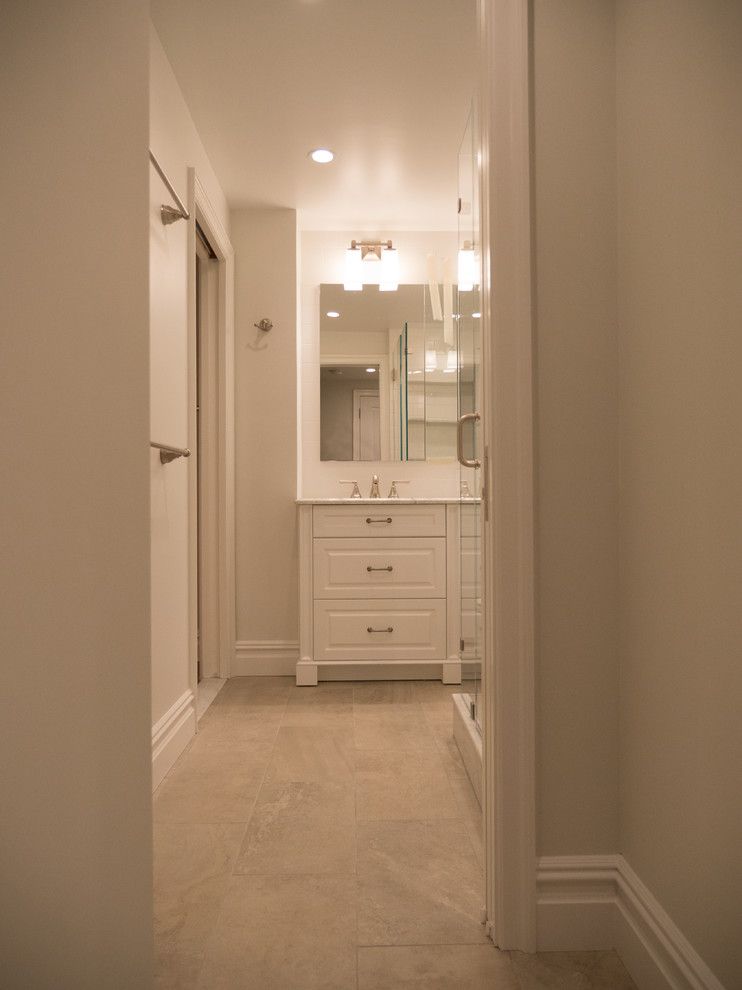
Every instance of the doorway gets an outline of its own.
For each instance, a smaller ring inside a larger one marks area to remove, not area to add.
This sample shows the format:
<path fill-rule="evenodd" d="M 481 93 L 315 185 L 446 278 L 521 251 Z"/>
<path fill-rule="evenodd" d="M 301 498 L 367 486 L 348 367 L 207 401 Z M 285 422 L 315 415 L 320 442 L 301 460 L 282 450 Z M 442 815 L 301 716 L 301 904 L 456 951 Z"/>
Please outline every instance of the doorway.
<path fill-rule="evenodd" d="M 189 200 L 193 208 L 189 244 L 190 313 L 189 318 L 189 436 L 196 456 L 191 458 L 189 503 L 190 515 L 189 591 L 191 684 L 197 699 L 197 715 L 200 719 L 229 675 L 234 645 L 235 610 L 234 593 L 234 411 L 233 250 L 227 235 L 216 216 L 194 169 L 189 170 Z"/>
<path fill-rule="evenodd" d="M 213 558 L 218 542 L 218 518 L 212 507 L 215 499 L 214 482 L 218 474 L 218 448 L 214 402 L 213 377 L 217 361 L 216 349 L 218 334 L 218 262 L 216 254 L 200 224 L 196 221 L 195 289 L 196 293 L 196 372 L 195 394 L 196 439 L 196 539 L 197 543 L 196 566 L 196 679 L 199 686 L 204 679 L 218 677 L 218 586 L 207 579 L 214 568 Z"/>

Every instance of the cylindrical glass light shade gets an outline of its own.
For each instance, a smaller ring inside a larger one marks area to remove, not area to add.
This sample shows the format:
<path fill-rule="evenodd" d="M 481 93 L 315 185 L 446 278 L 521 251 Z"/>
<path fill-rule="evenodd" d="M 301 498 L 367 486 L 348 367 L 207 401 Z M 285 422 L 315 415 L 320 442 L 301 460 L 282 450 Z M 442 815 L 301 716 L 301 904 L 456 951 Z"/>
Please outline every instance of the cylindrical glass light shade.
<path fill-rule="evenodd" d="M 360 248 L 351 248 L 346 250 L 345 261 L 344 289 L 347 291 L 361 291 L 363 287 L 362 256 Z"/>
<path fill-rule="evenodd" d="M 474 287 L 479 282 L 478 267 L 475 253 L 469 242 L 465 242 L 464 248 L 459 250 L 458 255 L 458 287 L 459 291 L 472 291 Z"/>
<path fill-rule="evenodd" d="M 398 253 L 396 249 L 387 247 L 382 250 L 381 255 L 381 269 L 379 283 L 379 291 L 395 291 L 398 289 L 399 277 L 399 268 Z"/>

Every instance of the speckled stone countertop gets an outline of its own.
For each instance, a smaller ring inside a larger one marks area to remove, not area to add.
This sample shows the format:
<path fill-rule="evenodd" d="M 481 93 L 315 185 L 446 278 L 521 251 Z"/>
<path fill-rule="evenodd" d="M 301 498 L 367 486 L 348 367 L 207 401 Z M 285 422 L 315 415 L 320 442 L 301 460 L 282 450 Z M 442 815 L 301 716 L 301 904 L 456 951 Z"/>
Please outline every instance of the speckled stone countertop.
<path fill-rule="evenodd" d="M 325 505 L 377 505 L 381 504 L 400 505 L 431 504 L 457 504 L 462 501 L 468 503 L 476 503 L 481 501 L 477 498 L 435 497 L 431 498 L 419 497 L 377 498 L 360 498 L 341 497 L 337 498 L 296 498 L 296 504 Z"/>

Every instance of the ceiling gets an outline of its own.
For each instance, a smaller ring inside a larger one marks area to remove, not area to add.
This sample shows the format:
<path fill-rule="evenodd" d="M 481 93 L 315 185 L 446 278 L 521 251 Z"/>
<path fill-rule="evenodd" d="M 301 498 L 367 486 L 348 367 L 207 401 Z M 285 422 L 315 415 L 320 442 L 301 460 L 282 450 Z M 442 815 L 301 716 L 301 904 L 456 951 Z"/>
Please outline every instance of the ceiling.
<path fill-rule="evenodd" d="M 457 155 L 474 90 L 476 33 L 474 0 L 151 0 L 152 19 L 231 207 L 279 206 L 299 209 L 302 229 L 447 230 L 456 227 Z M 307 155 L 315 147 L 330 147 L 337 156 L 331 165 L 316 166 Z"/>

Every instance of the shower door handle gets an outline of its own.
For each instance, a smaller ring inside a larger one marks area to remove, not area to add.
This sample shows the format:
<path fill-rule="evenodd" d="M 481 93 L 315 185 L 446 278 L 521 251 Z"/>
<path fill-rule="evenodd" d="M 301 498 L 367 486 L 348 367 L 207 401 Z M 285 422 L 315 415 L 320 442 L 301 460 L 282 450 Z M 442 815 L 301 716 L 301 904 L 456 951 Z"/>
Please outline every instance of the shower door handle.
<path fill-rule="evenodd" d="M 468 413 L 461 415 L 457 422 L 457 455 L 459 463 L 464 467 L 478 469 L 481 467 L 481 462 L 478 458 L 472 459 L 465 458 L 463 452 L 463 427 L 466 422 L 478 422 L 482 418 L 478 412 Z"/>

